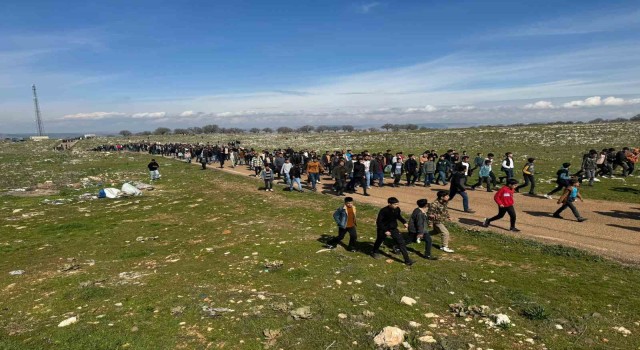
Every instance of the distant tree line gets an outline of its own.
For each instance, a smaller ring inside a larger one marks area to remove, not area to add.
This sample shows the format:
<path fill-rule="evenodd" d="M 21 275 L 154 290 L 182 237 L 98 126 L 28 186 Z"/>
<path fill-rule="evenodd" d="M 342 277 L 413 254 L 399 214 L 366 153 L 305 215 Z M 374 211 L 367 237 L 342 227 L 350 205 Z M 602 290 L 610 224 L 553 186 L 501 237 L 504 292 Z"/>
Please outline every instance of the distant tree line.
<path fill-rule="evenodd" d="M 206 125 L 202 127 L 177 128 L 172 130 L 165 127 L 159 127 L 152 131 L 146 131 L 135 133 L 128 130 L 122 130 L 118 133 L 123 136 L 129 136 L 136 135 L 140 136 L 155 135 L 189 135 L 212 134 L 220 133 L 225 134 L 239 134 L 247 132 L 254 134 L 264 133 L 270 134 L 275 132 L 279 134 L 300 133 L 350 132 L 363 131 L 376 132 L 382 129 L 386 131 L 396 131 L 431 130 L 424 126 L 419 126 L 415 124 L 394 124 L 388 123 L 381 126 L 380 129 L 373 127 L 366 129 L 357 129 L 352 125 L 320 125 L 318 126 L 306 125 L 294 128 L 284 126 L 273 129 L 268 127 L 264 128 L 252 128 L 247 130 L 239 128 L 226 128 L 213 124 Z M 561 125 L 580 124 L 616 123 L 623 122 L 640 122 L 640 114 L 630 118 L 619 118 L 611 119 L 597 118 L 587 122 L 579 121 L 562 121 L 543 123 L 526 123 L 509 124 L 508 126 Z M 493 125 L 494 126 L 507 126 L 503 124 Z"/>

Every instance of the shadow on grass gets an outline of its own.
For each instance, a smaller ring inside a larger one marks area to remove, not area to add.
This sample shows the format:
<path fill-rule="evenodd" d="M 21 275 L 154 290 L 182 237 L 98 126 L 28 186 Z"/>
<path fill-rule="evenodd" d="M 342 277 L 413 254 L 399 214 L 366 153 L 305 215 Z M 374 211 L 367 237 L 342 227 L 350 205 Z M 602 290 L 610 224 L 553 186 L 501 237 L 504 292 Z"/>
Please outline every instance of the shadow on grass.
<path fill-rule="evenodd" d="M 483 222 L 484 221 L 468 218 L 459 218 L 458 222 L 459 221 L 462 224 L 476 226 L 482 226 Z"/>
<path fill-rule="evenodd" d="M 640 232 L 640 227 L 628 226 L 613 224 L 607 224 L 607 226 L 615 227 L 627 230 L 633 231 Z"/>
<path fill-rule="evenodd" d="M 638 189 L 633 188 L 629 187 L 614 187 L 609 190 L 613 191 L 627 193 L 636 194 L 640 194 L 640 190 Z"/>
<path fill-rule="evenodd" d="M 628 211 L 613 210 L 613 211 L 606 212 L 600 211 L 594 211 L 594 214 L 595 213 L 606 216 L 617 218 L 625 219 L 640 220 L 640 213 L 639 213 Z"/>

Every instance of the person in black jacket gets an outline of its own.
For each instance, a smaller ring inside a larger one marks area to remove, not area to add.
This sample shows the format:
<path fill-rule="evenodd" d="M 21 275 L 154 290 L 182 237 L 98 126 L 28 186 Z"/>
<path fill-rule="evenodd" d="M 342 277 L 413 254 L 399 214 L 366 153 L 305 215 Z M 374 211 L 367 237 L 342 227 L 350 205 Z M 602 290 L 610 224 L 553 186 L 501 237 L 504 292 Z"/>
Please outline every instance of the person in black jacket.
<path fill-rule="evenodd" d="M 355 191 L 355 185 L 359 185 L 363 188 L 364 196 L 370 196 L 367 192 L 367 187 L 365 169 L 365 165 L 363 164 L 363 160 L 362 156 L 358 156 L 357 160 L 353 164 L 353 176 L 347 187 L 348 191 L 354 193 Z"/>
<path fill-rule="evenodd" d="M 148 167 L 150 174 L 151 181 L 156 180 L 160 178 L 159 169 L 159 165 L 156 161 L 155 159 L 152 159 L 150 163 L 149 162 Z"/>
<path fill-rule="evenodd" d="M 405 162 L 406 177 L 407 181 L 406 185 L 409 186 L 415 186 L 415 181 L 417 180 L 418 174 L 418 163 L 413 154 L 408 155 L 409 159 Z"/>
<path fill-rule="evenodd" d="M 377 237 L 370 255 L 375 258 L 380 257 L 379 250 L 380 246 L 387 236 L 391 236 L 393 238 L 402 254 L 404 259 L 404 263 L 409 266 L 413 265 L 415 263 L 409 257 L 404 240 L 397 227 L 397 220 L 404 224 L 404 228 L 408 227 L 407 221 L 402 217 L 398 199 L 394 197 L 390 197 L 388 200 L 388 205 L 379 211 L 376 222 L 377 230 Z"/>
<path fill-rule="evenodd" d="M 468 213 L 472 213 L 476 212 L 469 208 L 468 197 L 465 187 L 466 178 L 465 171 L 465 167 L 462 163 L 458 163 L 452 176 L 451 180 L 449 196 L 449 202 L 453 199 L 456 194 L 459 194 L 463 200 L 463 204 L 464 212 Z"/>
<path fill-rule="evenodd" d="M 417 206 L 414 210 L 409 221 L 408 228 L 410 239 L 411 241 L 419 243 L 421 238 L 425 240 L 425 251 L 424 258 L 430 260 L 439 260 L 431 255 L 432 243 L 431 237 L 428 231 L 429 223 L 427 213 L 428 207 L 428 203 L 427 199 L 419 199 L 417 202 Z"/>

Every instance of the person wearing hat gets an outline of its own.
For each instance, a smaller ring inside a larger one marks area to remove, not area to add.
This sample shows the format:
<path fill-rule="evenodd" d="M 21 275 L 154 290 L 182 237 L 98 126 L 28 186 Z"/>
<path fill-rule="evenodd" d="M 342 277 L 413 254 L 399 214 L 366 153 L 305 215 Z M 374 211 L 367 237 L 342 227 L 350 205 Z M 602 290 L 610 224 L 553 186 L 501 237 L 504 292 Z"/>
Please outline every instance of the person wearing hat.
<path fill-rule="evenodd" d="M 535 178 L 534 174 L 535 174 L 534 166 L 535 158 L 531 157 L 527 159 L 526 165 L 525 165 L 522 170 L 524 181 L 524 183 L 520 185 L 515 188 L 515 192 L 519 194 L 519 190 L 530 185 L 529 194 L 531 195 L 535 195 Z"/>
<path fill-rule="evenodd" d="M 562 164 L 562 168 L 557 171 L 557 178 L 556 182 L 558 186 L 550 192 L 544 195 L 545 198 L 552 199 L 551 195 L 559 191 L 560 191 L 569 186 L 570 176 L 569 168 L 571 164 L 567 162 Z"/>
<path fill-rule="evenodd" d="M 371 254 L 372 258 L 380 258 L 379 249 L 384 240 L 389 236 L 393 238 L 404 259 L 404 263 L 409 266 L 413 265 L 415 263 L 409 257 L 405 242 L 397 227 L 397 221 L 400 221 L 406 229 L 408 226 L 407 221 L 402 217 L 398 199 L 394 197 L 391 197 L 387 199 L 388 205 L 381 209 L 378 214 L 376 222 L 377 232 L 377 236 Z"/>

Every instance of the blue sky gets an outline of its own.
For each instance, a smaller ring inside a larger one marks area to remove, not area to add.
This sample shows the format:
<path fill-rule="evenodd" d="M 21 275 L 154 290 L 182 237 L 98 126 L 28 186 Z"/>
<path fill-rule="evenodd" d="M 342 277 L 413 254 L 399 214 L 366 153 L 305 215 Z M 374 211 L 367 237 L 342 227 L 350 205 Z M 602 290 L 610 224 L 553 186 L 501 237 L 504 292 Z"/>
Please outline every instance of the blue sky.
<path fill-rule="evenodd" d="M 326 124 L 377 125 L 387 123 L 467 122 L 471 123 L 526 122 L 554 120 L 585 120 L 601 117 L 628 117 L 640 113 L 640 1 L 367 1 L 172 1 L 164 3 L 148 1 L 30 1 L 4 0 L 0 6 L 0 132 L 27 132 L 35 129 L 30 84 L 37 84 L 46 131 L 149 130 L 159 126 L 186 127 L 213 123 L 236 127 Z"/>

